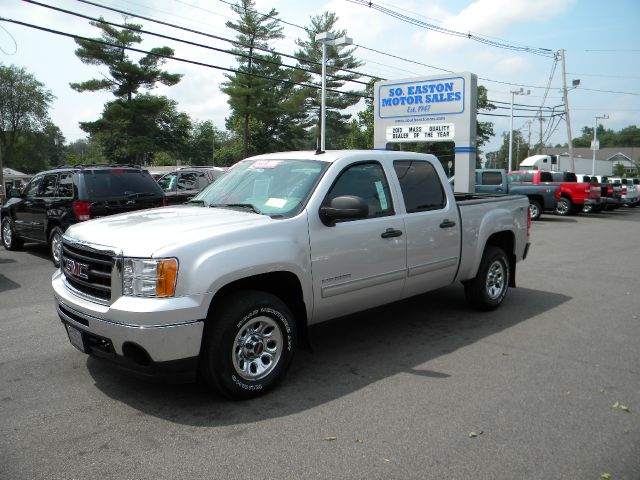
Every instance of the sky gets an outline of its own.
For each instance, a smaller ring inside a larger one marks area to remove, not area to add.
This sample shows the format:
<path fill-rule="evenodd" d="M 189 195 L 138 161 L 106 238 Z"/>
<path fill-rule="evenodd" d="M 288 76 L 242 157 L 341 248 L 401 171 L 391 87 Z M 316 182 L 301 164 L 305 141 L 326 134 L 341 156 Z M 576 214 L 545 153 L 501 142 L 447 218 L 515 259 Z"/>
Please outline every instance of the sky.
<path fill-rule="evenodd" d="M 585 126 L 593 127 L 596 116 L 609 115 L 608 119 L 598 121 L 608 128 L 618 130 L 630 125 L 640 126 L 640 3 L 636 0 L 612 0 L 606 3 L 592 0 L 385 0 L 372 4 L 429 24 L 487 37 L 507 45 L 549 49 L 554 52 L 565 49 L 567 81 L 570 86 L 579 78 L 581 84 L 568 92 L 572 134 L 577 137 Z M 492 112 L 506 117 L 479 116 L 478 121 L 493 121 L 496 135 L 483 150 L 496 151 L 502 142 L 501 134 L 509 130 L 511 92 L 522 88 L 527 95 L 514 95 L 515 103 L 536 108 L 543 104 L 549 107 L 562 105 L 562 64 L 558 62 L 547 90 L 554 63 L 553 58 L 488 45 L 468 39 L 440 33 L 410 24 L 353 0 L 256 0 L 256 9 L 264 14 L 274 7 L 283 23 L 285 37 L 272 45 L 280 53 L 293 54 L 296 49 L 295 41 L 308 35 L 301 27 L 309 25 L 311 17 L 330 10 L 339 16 L 338 27 L 345 30 L 357 46 L 353 55 L 364 62 L 358 71 L 385 79 L 440 75 L 443 70 L 475 73 L 488 91 L 488 98 L 502 108 Z M 73 39 L 6 22 L 0 22 L 0 64 L 23 67 L 45 85 L 56 97 L 50 112 L 51 119 L 62 131 L 68 142 L 87 137 L 79 127 L 79 122 L 96 120 L 112 95 L 104 92 L 80 93 L 71 89 L 69 83 L 102 77 L 105 67 L 82 64 L 74 53 L 76 46 Z M 231 0 L 95 0 L 96 3 L 229 39 L 235 35 L 224 23 L 236 18 L 230 7 Z M 177 86 L 155 88 L 152 93 L 167 96 L 177 101 L 179 109 L 198 121 L 210 120 L 221 130 L 229 113 L 227 98 L 220 90 L 224 71 L 168 60 L 164 69 L 184 76 Z M 19 0 L 0 0 L 0 16 L 60 31 L 92 37 L 100 35 L 86 20 Z M 176 56 L 232 69 L 237 65 L 231 55 L 146 36 L 140 48 L 147 49 L 163 45 L 174 48 Z M 228 50 L 229 43 L 132 17 L 131 22 L 140 23 L 148 30 Z M 40 0 L 46 4 L 119 23 L 123 22 L 123 15 L 72 0 Z M 539 120 L 517 117 L 533 113 L 515 111 L 514 125 L 533 145 L 540 136 Z M 545 140 L 552 144 L 568 142 L 565 121 L 543 124 Z"/>

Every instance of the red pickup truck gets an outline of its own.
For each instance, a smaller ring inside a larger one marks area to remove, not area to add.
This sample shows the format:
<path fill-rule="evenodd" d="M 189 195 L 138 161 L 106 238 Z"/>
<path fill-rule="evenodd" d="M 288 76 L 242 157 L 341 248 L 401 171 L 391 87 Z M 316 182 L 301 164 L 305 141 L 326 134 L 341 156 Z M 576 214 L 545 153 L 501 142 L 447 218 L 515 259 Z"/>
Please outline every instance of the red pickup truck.
<path fill-rule="evenodd" d="M 571 172 L 554 172 L 538 170 L 522 170 L 510 172 L 514 182 L 538 184 L 555 184 L 560 185 L 560 196 L 557 203 L 555 213 L 562 216 L 579 213 L 586 206 L 590 206 L 597 210 L 601 208 L 601 192 L 600 185 L 591 183 L 582 182 L 578 182 L 576 174 Z"/>

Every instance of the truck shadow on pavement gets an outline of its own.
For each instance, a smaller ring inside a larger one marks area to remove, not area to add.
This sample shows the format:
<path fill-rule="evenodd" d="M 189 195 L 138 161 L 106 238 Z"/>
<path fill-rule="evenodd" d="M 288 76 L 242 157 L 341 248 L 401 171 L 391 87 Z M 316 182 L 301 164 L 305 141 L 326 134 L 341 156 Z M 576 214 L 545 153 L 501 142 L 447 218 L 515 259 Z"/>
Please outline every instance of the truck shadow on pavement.
<path fill-rule="evenodd" d="M 185 425 L 210 427 L 250 423 L 299 413 L 350 394 L 386 378 L 402 373 L 414 375 L 416 382 L 429 382 L 424 388 L 437 388 L 438 382 L 448 381 L 449 373 L 429 370 L 428 362 L 535 317 L 568 301 L 570 297 L 555 293 L 523 288 L 512 289 L 504 303 L 496 312 L 480 313 L 471 310 L 466 306 L 462 286 L 452 286 L 406 300 L 321 324 L 311 328 L 313 351 L 299 350 L 287 376 L 275 390 L 257 399 L 239 402 L 228 401 L 200 384 L 174 385 L 144 381 L 117 370 L 99 360 L 89 357 L 86 365 L 98 389 L 111 398 L 148 415 Z"/>

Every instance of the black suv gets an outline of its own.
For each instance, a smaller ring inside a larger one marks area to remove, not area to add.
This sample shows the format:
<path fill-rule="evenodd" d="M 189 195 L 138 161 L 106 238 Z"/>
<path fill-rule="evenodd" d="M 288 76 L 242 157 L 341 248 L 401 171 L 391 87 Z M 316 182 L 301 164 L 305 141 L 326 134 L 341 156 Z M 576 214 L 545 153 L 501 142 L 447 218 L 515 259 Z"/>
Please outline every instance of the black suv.
<path fill-rule="evenodd" d="M 59 266 L 61 250 L 61 235 L 71 224 L 108 215 L 167 205 L 167 200 L 159 186 L 147 171 L 134 166 L 110 165 L 89 165 L 78 167 L 61 167 L 39 173 L 33 177 L 21 194 L 17 189 L 10 192 L 10 197 L 0 210 L 2 243 L 7 250 L 20 249 L 25 241 L 33 241 L 49 245 L 54 265 Z"/>
<path fill-rule="evenodd" d="M 168 199 L 169 204 L 173 204 L 184 203 L 194 196 L 224 173 L 227 169 L 220 167 L 183 167 L 162 176 L 157 181 Z"/>

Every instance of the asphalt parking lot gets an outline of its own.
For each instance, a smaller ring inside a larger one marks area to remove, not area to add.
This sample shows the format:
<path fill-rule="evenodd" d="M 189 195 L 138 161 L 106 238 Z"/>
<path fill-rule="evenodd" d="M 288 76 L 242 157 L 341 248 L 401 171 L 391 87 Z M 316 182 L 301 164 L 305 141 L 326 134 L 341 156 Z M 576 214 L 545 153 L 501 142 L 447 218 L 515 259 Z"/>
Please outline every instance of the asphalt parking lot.
<path fill-rule="evenodd" d="M 300 351 L 282 387 L 264 397 L 246 402 L 228 402 L 198 385 L 169 385 L 138 380 L 74 350 L 55 312 L 49 281 L 53 270 L 46 248 L 28 245 L 23 252 L 0 251 L 0 479 L 299 479 L 602 479 L 640 479 L 640 207 L 591 216 L 561 217 L 546 215 L 532 225 L 532 249 L 527 260 L 518 266 L 518 284 L 497 312 L 475 313 L 466 306 L 461 285 L 453 286 L 405 301 L 327 323 L 313 329 L 314 352 Z"/>

